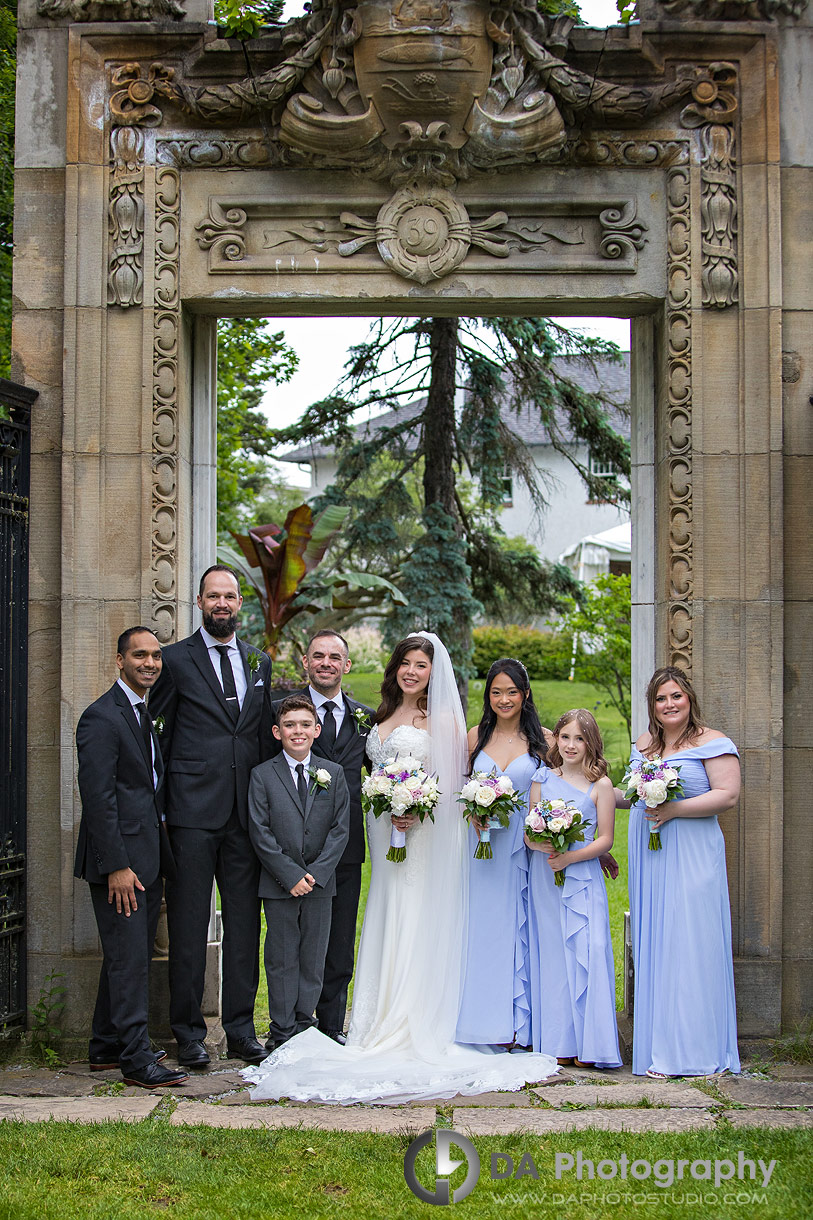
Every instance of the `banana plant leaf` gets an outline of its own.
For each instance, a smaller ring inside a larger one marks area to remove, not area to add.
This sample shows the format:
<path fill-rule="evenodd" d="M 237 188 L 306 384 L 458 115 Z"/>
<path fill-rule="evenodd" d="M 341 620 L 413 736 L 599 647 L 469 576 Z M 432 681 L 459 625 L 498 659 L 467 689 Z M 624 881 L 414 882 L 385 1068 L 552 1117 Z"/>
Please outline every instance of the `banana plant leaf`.
<path fill-rule="evenodd" d="M 274 523 L 250 528 L 248 535 L 232 534 L 240 550 L 227 546 L 218 547 L 219 560 L 233 567 L 259 598 L 265 618 L 266 646 L 271 656 L 275 655 L 282 630 L 294 616 L 303 612 L 319 613 L 331 609 L 357 609 L 368 605 L 373 608 L 387 598 L 404 605 L 405 599 L 398 588 L 383 577 L 359 571 L 327 574 L 324 578 L 308 580 L 323 558 L 330 543 L 342 527 L 350 511 L 346 506 L 330 505 L 314 519 L 310 505 L 304 504 L 290 511 L 282 528 Z"/>

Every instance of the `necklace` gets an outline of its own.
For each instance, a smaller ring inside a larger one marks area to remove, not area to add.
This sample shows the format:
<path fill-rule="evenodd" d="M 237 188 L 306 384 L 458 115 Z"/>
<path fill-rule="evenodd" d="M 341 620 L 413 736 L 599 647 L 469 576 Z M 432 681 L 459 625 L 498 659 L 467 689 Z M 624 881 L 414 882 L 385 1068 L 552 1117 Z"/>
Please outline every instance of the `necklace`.
<path fill-rule="evenodd" d="M 510 735 L 510 736 L 503 731 L 499 729 L 494 729 L 495 735 L 504 736 L 509 744 L 513 743 L 515 736 L 514 734 Z"/>

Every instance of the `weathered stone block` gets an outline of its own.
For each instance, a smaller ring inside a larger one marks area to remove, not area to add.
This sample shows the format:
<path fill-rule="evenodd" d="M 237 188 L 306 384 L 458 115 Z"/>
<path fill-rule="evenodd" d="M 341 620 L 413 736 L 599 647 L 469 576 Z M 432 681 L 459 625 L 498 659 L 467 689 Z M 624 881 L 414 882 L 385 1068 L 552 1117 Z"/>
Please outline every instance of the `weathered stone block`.
<path fill-rule="evenodd" d="M 810 642 L 813 637 L 813 616 L 809 602 L 803 601 L 795 602 L 787 601 L 784 607 L 784 733 L 786 747 L 790 749 L 797 748 L 808 749 L 813 748 L 813 719 L 809 711 L 809 693 L 813 679 L 813 657 Z M 809 796 L 802 773 L 795 769 L 798 765 L 790 759 L 789 764 L 799 786 L 798 792 L 805 793 L 805 800 L 809 804 Z"/>
<path fill-rule="evenodd" d="M 17 50 L 18 69 L 16 106 L 18 115 L 25 116 L 25 122 L 18 124 L 15 143 L 15 164 L 17 168 L 64 168 L 66 152 L 66 98 L 68 74 L 68 31 L 64 28 L 26 30 L 21 28 L 18 35 Z"/>
<path fill-rule="evenodd" d="M 13 292 L 18 305 L 27 309 L 62 308 L 64 301 L 65 195 L 65 169 L 26 169 L 18 167 L 15 172 L 15 216 L 14 231 L 15 255 Z"/>
<path fill-rule="evenodd" d="M 813 391 L 813 311 L 806 312 L 785 310 L 782 317 L 783 371 L 783 407 L 784 451 L 786 455 L 810 457 L 813 453 L 813 405 L 809 402 Z"/>
<path fill-rule="evenodd" d="M 810 290 L 808 270 L 813 263 L 813 169 L 793 166 L 781 170 L 783 305 L 785 309 L 807 311 L 810 307 Z"/>

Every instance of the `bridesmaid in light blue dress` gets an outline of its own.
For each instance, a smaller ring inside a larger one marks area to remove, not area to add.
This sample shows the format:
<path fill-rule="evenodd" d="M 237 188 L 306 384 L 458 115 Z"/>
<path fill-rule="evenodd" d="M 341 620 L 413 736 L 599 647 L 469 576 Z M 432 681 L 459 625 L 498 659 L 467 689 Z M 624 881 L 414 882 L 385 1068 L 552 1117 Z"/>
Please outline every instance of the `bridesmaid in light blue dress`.
<path fill-rule="evenodd" d="M 724 842 L 717 815 L 735 807 L 741 786 L 737 746 L 720 732 L 703 726 L 695 692 L 682 669 L 666 667 L 655 672 L 647 690 L 649 729 L 633 747 L 632 761 L 658 754 L 678 770 L 685 795 L 648 811 L 642 801 L 633 806 L 629 826 L 629 889 L 635 971 L 633 1073 L 657 1077 L 699 1075 L 740 1070 L 737 1041 L 730 916 Z M 650 830 L 659 830 L 661 851 L 648 849 Z"/>
<path fill-rule="evenodd" d="M 469 904 L 465 975 L 456 1035 L 457 1042 L 482 1045 L 530 1045 L 530 1030 L 527 916 L 527 854 L 522 836 L 530 782 L 547 750 L 525 667 L 517 659 L 503 658 L 491 665 L 485 684 L 483 714 L 479 725 L 469 731 L 470 771 L 506 773 L 525 798 L 524 806 L 512 814 L 508 828 L 491 830 L 492 859 L 473 859 L 478 842 L 477 832 L 470 826 L 468 835 L 469 869 Z"/>
<path fill-rule="evenodd" d="M 530 801 L 561 799 L 574 803 L 582 815 L 584 840 L 571 844 L 566 854 L 548 853 L 542 844 L 527 842 L 531 850 L 528 881 L 532 1048 L 556 1056 L 559 1062 L 613 1069 L 620 1066 L 615 1000 L 615 976 L 607 897 L 599 855 L 610 850 L 613 836 L 615 797 L 602 754 L 602 739 L 593 715 L 584 708 L 566 712 L 555 725 L 548 765 L 535 772 Z M 564 886 L 555 885 L 555 873 L 564 868 Z"/>

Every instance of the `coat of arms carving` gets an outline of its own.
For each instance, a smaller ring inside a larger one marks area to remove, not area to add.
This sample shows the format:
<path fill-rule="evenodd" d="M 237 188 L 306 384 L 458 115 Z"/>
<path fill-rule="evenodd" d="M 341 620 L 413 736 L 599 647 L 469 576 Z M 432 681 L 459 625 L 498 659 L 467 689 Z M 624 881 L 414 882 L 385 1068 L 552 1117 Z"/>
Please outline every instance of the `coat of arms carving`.
<path fill-rule="evenodd" d="M 110 105 L 114 125 L 153 124 L 162 121 L 156 102 L 164 98 L 205 124 L 223 126 L 260 114 L 270 164 L 351 169 L 388 184 L 394 193 L 373 219 L 341 213 L 346 236 L 333 244 L 339 257 L 349 257 L 373 242 L 385 264 L 399 276 L 424 284 L 450 274 L 474 247 L 501 258 L 519 241 L 505 212 L 472 219 L 455 192 L 456 185 L 479 172 L 562 158 L 570 127 L 591 125 L 634 126 L 692 95 L 691 123 L 728 123 L 737 108 L 730 91 L 731 65 L 679 66 L 658 83 L 626 85 L 586 74 L 566 62 L 572 18 L 541 14 L 534 0 L 313 0 L 309 13 L 282 26 L 271 39 L 270 66 L 241 80 L 194 85 L 166 65 L 124 64 L 115 70 Z M 642 247 L 646 226 L 630 203 L 596 203 L 601 219 L 599 257 L 619 260 Z M 201 226 L 203 248 L 221 247 L 225 236 L 238 253 L 246 244 L 239 225 L 220 219 L 221 205 L 215 203 Z M 616 213 L 623 218 L 620 241 L 610 240 Z M 226 211 L 246 218 L 239 206 Z"/>

